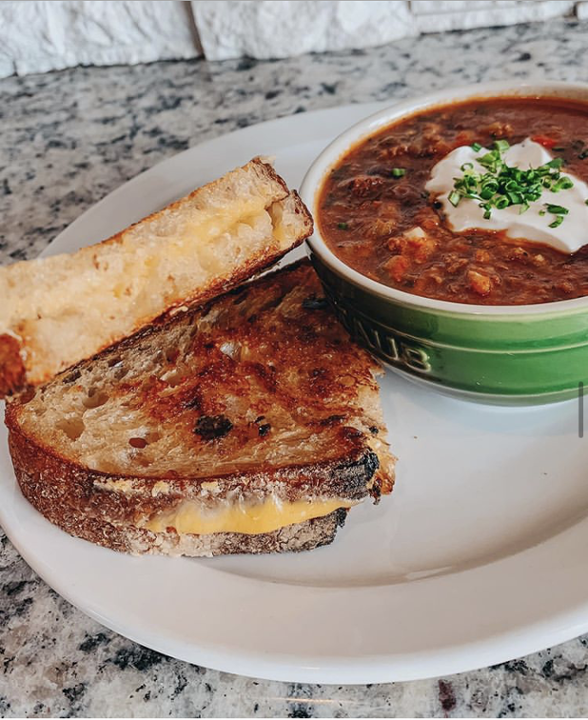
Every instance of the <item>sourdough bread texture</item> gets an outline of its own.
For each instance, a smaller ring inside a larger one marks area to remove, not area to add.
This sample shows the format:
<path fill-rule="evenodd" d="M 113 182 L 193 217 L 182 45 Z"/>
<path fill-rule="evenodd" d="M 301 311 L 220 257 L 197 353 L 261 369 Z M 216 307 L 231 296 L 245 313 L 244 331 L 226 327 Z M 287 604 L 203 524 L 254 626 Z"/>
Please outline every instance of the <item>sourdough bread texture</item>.
<path fill-rule="evenodd" d="M 135 554 L 162 554 L 172 556 L 209 557 L 226 554 L 252 554 L 305 551 L 329 544 L 334 540 L 338 528 L 345 524 L 347 509 L 338 509 L 329 514 L 260 534 L 221 532 L 201 535 L 176 532 L 171 529 L 156 533 L 128 522 L 114 520 L 106 507 L 102 507 L 99 493 L 93 491 L 86 471 L 47 453 L 41 453 L 28 443 L 26 436 L 12 432 L 8 440 L 19 484 L 25 497 L 50 521 L 72 535 L 113 550 Z"/>
<path fill-rule="evenodd" d="M 28 386 L 44 383 L 61 371 L 134 333 L 166 312 L 205 301 L 231 288 L 271 264 L 312 232 L 312 219 L 298 196 L 289 192 L 284 182 L 268 164 L 256 159 L 99 244 L 84 248 L 74 253 L 14 264 L 0 269 L 0 398 Z"/>
<path fill-rule="evenodd" d="M 9 403 L 6 414 L 13 465 L 25 496 L 50 520 L 73 534 L 116 549 L 177 554 L 208 554 L 303 549 L 330 541 L 348 508 L 370 496 L 376 498 L 392 489 L 394 460 L 387 448 L 376 379 L 380 367 L 350 339 L 329 308 L 316 275 L 307 260 L 243 286 L 207 304 L 149 328 L 55 378 L 51 383 Z M 233 513 L 234 507 L 257 510 L 258 525 L 238 533 L 221 531 L 192 532 L 212 514 Z M 278 523 L 286 521 L 287 527 L 271 527 L 274 516 Z"/>

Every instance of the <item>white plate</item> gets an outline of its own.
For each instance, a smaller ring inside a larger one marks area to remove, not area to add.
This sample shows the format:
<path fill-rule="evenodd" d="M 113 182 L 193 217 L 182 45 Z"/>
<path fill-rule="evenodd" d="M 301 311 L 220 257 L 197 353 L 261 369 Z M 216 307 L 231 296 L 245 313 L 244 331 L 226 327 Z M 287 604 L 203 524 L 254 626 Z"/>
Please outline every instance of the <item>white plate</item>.
<path fill-rule="evenodd" d="M 434 394 L 389 373 L 382 380 L 382 396 L 393 449 L 400 458 L 396 491 L 376 507 L 365 505 L 352 511 L 335 544 L 304 555 L 204 559 L 130 558 L 70 537 L 44 520 L 20 495 L 11 469 L 3 428 L 0 434 L 0 520 L 10 539 L 35 571 L 69 601 L 106 626 L 142 644 L 187 661 L 240 674 L 280 680 L 329 683 L 363 683 L 422 678 L 486 666 L 553 645 L 588 631 L 588 546 L 586 441 L 578 438 L 578 408 L 575 402 L 529 409 L 508 409 L 477 406 Z M 71 250 L 108 235 L 257 154 L 276 154 L 277 168 L 294 187 L 300 183 L 305 168 L 333 136 L 379 107 L 371 104 L 300 115 L 249 128 L 188 150 L 127 183 L 77 220 L 53 242 L 51 252 Z"/>

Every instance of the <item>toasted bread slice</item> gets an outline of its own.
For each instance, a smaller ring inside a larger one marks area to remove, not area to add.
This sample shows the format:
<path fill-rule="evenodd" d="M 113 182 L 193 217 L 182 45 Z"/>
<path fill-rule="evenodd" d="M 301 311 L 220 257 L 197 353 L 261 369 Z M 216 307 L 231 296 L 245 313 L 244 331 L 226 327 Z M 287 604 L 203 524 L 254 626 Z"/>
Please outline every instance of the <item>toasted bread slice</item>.
<path fill-rule="evenodd" d="M 307 260 L 245 285 L 201 307 L 146 330 L 55 378 L 50 384 L 8 403 L 6 415 L 12 461 L 23 493 L 42 514 L 70 533 L 121 551 L 195 555 L 308 549 L 331 541 L 349 508 L 369 497 L 392 491 L 395 458 L 388 452 L 376 378 L 381 368 L 365 351 L 352 342 L 325 300 L 319 280 Z"/>
<path fill-rule="evenodd" d="M 289 192 L 284 182 L 268 164 L 256 159 L 101 243 L 73 253 L 18 263 L 0 269 L 0 398 L 28 386 L 44 383 L 63 370 L 132 334 L 165 313 L 206 300 L 228 290 L 271 264 L 312 232 L 312 219 L 297 194 Z"/>

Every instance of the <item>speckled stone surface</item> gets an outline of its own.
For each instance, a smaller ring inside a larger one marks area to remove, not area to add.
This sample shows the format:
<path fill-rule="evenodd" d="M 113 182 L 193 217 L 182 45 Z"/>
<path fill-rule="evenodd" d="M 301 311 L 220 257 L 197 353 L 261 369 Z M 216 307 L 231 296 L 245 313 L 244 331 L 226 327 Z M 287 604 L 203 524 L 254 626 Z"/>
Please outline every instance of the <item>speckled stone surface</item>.
<path fill-rule="evenodd" d="M 231 61 L 215 65 L 194 61 L 106 69 L 82 68 L 47 75 L 12 78 L 0 81 L 0 263 L 34 256 L 74 218 L 123 182 L 170 155 L 207 139 L 263 120 L 355 101 L 391 100 L 431 89 L 477 81 L 506 78 L 588 80 L 588 25 L 560 21 L 547 24 L 424 36 L 373 50 L 303 57 L 275 62 Z M 588 712 L 588 637 L 534 655 L 492 668 L 436 680 L 382 685 L 334 687 L 256 681 L 191 666 L 143 648 L 99 626 L 66 603 L 34 575 L 3 535 L 0 540 L 0 716 L 19 716 L 261 716 L 321 717 L 444 716 L 586 716 Z"/>

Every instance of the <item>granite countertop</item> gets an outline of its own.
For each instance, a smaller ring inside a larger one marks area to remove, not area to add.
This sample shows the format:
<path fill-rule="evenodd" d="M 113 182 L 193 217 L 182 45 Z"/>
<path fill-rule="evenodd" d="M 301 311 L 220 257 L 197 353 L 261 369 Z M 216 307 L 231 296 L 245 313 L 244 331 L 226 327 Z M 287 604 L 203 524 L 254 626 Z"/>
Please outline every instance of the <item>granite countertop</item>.
<path fill-rule="evenodd" d="M 164 158 L 210 138 L 261 121 L 345 103 L 395 99 L 438 88 L 485 80 L 508 79 L 587 80 L 588 24 L 562 21 L 479 30 L 408 39 L 373 50 L 307 56 L 273 62 L 244 60 L 210 64 L 204 61 L 170 62 L 135 67 L 81 68 L 54 73 L 0 81 L 2 129 L 0 136 L 0 263 L 35 256 L 72 220 L 116 187 Z M 588 712 L 588 638 L 581 638 L 535 655 L 490 668 L 435 680 L 381 685 L 331 687 L 258 681 L 192 666 L 145 649 L 96 624 L 54 593 L 29 568 L 0 532 L 0 715 L 5 716 L 289 716 L 293 717 L 404 716 L 585 716 Z"/>

